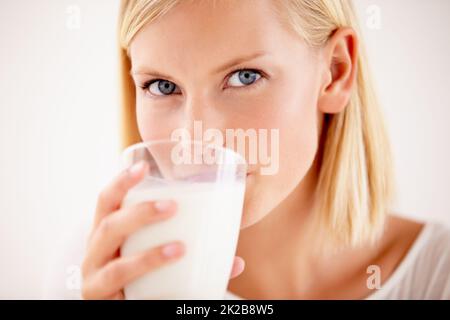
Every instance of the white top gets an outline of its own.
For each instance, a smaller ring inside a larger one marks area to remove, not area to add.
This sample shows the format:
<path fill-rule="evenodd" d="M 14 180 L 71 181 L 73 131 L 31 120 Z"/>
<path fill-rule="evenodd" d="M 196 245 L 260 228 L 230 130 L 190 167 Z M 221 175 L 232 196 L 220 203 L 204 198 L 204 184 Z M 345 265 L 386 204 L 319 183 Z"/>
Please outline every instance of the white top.
<path fill-rule="evenodd" d="M 427 222 L 407 254 L 390 277 L 366 299 L 450 299 L 450 229 L 440 224 Z M 81 279 L 80 268 L 86 244 L 87 231 L 70 236 L 72 244 L 64 243 L 60 252 L 53 260 L 46 277 L 43 293 L 43 298 L 50 299 L 81 299 L 80 293 Z M 228 291 L 223 299 L 227 300 L 242 299 L 242 298 Z"/>

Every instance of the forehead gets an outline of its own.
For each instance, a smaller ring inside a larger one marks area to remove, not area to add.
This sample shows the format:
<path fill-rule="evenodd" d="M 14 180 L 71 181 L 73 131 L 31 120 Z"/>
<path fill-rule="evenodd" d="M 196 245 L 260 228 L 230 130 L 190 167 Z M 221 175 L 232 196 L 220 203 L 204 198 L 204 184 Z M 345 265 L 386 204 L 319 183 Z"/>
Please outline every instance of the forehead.
<path fill-rule="evenodd" d="M 217 62 L 223 60 L 224 56 L 233 56 L 239 53 L 245 55 L 251 54 L 256 51 L 271 51 L 276 50 L 280 43 L 287 35 L 282 26 L 272 0 L 196 0 L 192 1 L 182 1 L 159 19 L 149 23 L 140 30 L 130 44 L 130 54 L 133 65 L 156 60 L 160 66 L 177 64 L 177 69 L 183 69 L 187 62 L 191 65 L 213 65 Z"/>

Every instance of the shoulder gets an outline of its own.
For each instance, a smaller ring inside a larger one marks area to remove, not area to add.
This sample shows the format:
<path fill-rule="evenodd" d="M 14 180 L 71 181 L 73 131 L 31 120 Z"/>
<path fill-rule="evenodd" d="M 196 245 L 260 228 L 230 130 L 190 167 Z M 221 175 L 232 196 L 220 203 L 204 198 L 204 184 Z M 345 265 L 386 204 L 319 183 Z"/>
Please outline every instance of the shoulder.
<path fill-rule="evenodd" d="M 440 280 L 448 282 L 449 286 L 450 274 L 450 227 L 446 225 L 434 222 L 428 222 L 424 227 L 422 232 L 417 241 L 418 250 L 418 257 L 422 258 L 417 264 L 422 266 L 421 271 L 428 275 L 430 282 L 434 277 L 434 280 Z"/>
<path fill-rule="evenodd" d="M 446 224 L 433 221 L 421 222 L 408 219 L 396 216 L 391 218 L 390 228 L 395 230 L 396 234 L 396 243 L 407 247 L 407 251 L 406 254 L 417 251 L 418 254 L 423 254 L 427 253 L 436 255 L 436 258 L 448 258 L 450 253 L 450 226 L 446 225 Z"/>
<path fill-rule="evenodd" d="M 409 268 L 410 270 L 409 274 L 413 280 L 413 289 L 420 290 L 420 299 L 450 299 L 450 227 L 434 222 L 427 222 L 417 240 L 416 245 L 412 247 L 411 252 L 412 257 Z"/>
<path fill-rule="evenodd" d="M 421 223 L 402 218 L 397 217 L 392 219 L 391 230 L 396 230 L 396 245 L 404 250 L 403 258 L 398 264 L 397 268 L 375 296 L 380 298 L 393 299 L 450 299 L 450 227 L 440 223 L 434 222 Z"/>

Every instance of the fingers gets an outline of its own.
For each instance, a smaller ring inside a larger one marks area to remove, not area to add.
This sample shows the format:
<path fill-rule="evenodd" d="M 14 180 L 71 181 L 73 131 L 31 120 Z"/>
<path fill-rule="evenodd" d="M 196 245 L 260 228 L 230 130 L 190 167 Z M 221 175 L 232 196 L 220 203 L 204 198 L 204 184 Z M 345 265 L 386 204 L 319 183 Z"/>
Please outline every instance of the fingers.
<path fill-rule="evenodd" d="M 123 290 L 120 290 L 120 291 L 110 296 L 105 298 L 105 300 L 124 300 L 125 298 Z"/>
<path fill-rule="evenodd" d="M 87 271 L 99 268 L 112 258 L 128 236 L 136 231 L 143 226 L 167 219 L 176 213 L 176 202 L 167 200 L 165 201 L 155 201 L 145 202 L 123 208 L 109 215 L 102 220 L 92 236 L 87 250 L 86 257 L 87 264 L 86 267 Z"/>
<path fill-rule="evenodd" d="M 94 220 L 93 229 L 96 229 L 102 219 L 110 213 L 119 209 L 120 205 L 128 190 L 141 181 L 148 169 L 148 163 L 142 161 L 137 163 L 130 168 L 121 172 L 99 195 Z"/>
<path fill-rule="evenodd" d="M 236 256 L 234 260 L 232 270 L 230 275 L 230 279 L 232 279 L 238 276 L 242 273 L 245 268 L 245 261 L 240 257 Z"/>
<path fill-rule="evenodd" d="M 114 299 L 121 298 L 121 291 L 125 285 L 148 272 L 156 269 L 167 263 L 175 261 L 185 253 L 185 248 L 182 242 L 177 241 L 161 246 L 157 247 L 143 253 L 131 256 L 119 258 L 111 261 L 105 266 L 89 277 L 86 280 L 83 284 L 82 295 L 84 299 L 97 299 L 110 298 Z"/>

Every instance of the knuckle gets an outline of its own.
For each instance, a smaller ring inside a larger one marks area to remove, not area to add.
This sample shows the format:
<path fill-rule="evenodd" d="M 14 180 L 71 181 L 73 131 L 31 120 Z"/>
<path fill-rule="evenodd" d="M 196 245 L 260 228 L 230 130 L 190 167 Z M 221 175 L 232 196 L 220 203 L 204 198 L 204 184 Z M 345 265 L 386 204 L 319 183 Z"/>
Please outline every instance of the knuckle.
<path fill-rule="evenodd" d="M 129 185 L 128 180 L 124 178 L 120 178 L 116 183 L 115 189 L 119 191 L 120 193 L 124 193 L 129 189 Z"/>
<path fill-rule="evenodd" d="M 108 196 L 109 193 L 107 189 L 103 189 L 105 190 L 100 191 L 97 198 L 97 202 L 100 204 L 103 204 L 107 202 L 109 197 Z"/>
<path fill-rule="evenodd" d="M 103 219 L 102 219 L 101 223 L 100 221 L 99 231 L 102 235 L 104 237 L 110 236 L 113 232 L 113 223 L 111 219 L 112 218 L 107 217 Z"/>
<path fill-rule="evenodd" d="M 103 276 L 103 280 L 107 283 L 111 283 L 122 282 L 125 280 L 126 274 L 125 269 L 116 264 L 111 266 L 105 270 Z"/>
<path fill-rule="evenodd" d="M 159 248 L 155 248 L 147 252 L 141 256 L 140 262 L 146 266 L 152 268 L 154 268 L 163 263 L 163 259 L 159 253 Z"/>
<path fill-rule="evenodd" d="M 154 210 L 153 209 L 153 203 L 151 202 L 142 202 L 137 205 L 136 210 L 140 213 L 138 214 L 143 215 L 146 217 L 150 217 Z"/>
<path fill-rule="evenodd" d="M 144 225 L 149 222 L 150 222 L 152 218 L 151 209 L 151 205 L 144 203 L 138 203 L 124 209 L 124 218 L 128 221 L 133 221 L 133 225 L 140 225 L 138 226 Z"/>

